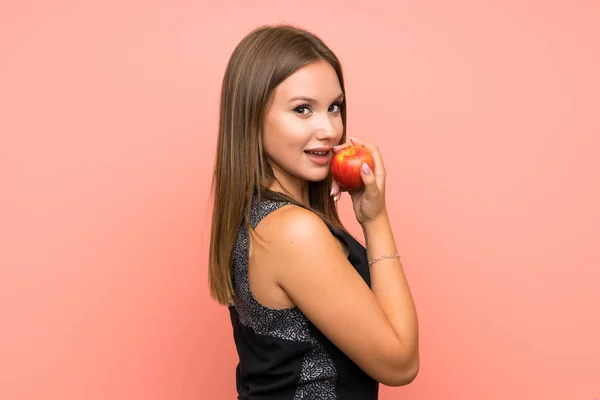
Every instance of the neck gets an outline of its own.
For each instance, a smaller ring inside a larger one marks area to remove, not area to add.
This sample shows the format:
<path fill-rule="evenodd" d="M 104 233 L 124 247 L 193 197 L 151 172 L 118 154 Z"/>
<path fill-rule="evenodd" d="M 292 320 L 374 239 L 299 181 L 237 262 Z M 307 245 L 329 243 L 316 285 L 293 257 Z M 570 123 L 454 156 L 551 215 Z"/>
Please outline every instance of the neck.
<path fill-rule="evenodd" d="M 275 171 L 275 181 L 270 186 L 271 190 L 282 193 L 290 197 L 294 200 L 310 209 L 309 190 L 309 183 L 306 181 L 298 178 L 294 178 L 280 174 Z"/>

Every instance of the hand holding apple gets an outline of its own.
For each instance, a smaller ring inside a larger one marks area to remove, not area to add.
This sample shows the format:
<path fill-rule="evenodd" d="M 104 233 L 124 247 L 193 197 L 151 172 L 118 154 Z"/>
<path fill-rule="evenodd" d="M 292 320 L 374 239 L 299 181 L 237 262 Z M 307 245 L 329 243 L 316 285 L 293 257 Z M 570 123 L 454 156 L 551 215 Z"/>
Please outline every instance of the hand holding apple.
<path fill-rule="evenodd" d="M 343 190 L 351 191 L 362 188 L 364 185 L 361 175 L 361 168 L 364 162 L 373 170 L 375 166 L 374 160 L 370 152 L 365 147 L 356 145 L 349 145 L 335 152 L 330 165 L 330 170 L 333 177 L 338 183 Z"/>
<path fill-rule="evenodd" d="M 381 153 L 375 144 L 365 140 L 350 137 L 350 142 L 334 147 L 334 157 L 331 162 L 330 169 L 334 180 L 332 184 L 332 196 L 336 202 L 342 191 L 348 191 L 352 200 L 353 206 L 358 222 L 363 225 L 387 214 L 385 200 L 385 190 L 386 170 Z M 363 166 L 369 167 L 363 170 Z"/>

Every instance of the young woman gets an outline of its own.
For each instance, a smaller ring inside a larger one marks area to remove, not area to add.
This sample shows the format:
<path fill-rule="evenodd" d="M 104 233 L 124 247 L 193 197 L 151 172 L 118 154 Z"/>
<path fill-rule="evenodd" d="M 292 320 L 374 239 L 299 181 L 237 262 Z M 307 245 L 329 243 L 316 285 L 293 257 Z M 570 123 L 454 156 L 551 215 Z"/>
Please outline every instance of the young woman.
<path fill-rule="evenodd" d="M 304 30 L 289 26 L 265 26 L 252 31 L 236 47 L 228 63 L 222 87 L 218 144 L 213 185 L 214 197 L 209 273 L 211 294 L 218 302 L 229 307 L 235 342 L 239 357 L 236 375 L 238 399 L 377 399 L 379 382 L 392 387 L 413 382 L 419 368 L 418 329 L 415 308 L 397 251 L 385 204 L 385 167 L 378 147 L 367 140 L 353 139 L 346 144 L 346 100 L 342 70 L 337 57 L 319 38 Z M 350 193 L 356 217 L 363 229 L 366 248 L 350 235 L 339 220 L 335 203 L 341 195 L 340 186 L 330 177 L 329 166 L 333 153 L 349 143 L 366 147 L 376 160 L 372 171 L 365 163 L 361 171 L 365 187 Z"/>

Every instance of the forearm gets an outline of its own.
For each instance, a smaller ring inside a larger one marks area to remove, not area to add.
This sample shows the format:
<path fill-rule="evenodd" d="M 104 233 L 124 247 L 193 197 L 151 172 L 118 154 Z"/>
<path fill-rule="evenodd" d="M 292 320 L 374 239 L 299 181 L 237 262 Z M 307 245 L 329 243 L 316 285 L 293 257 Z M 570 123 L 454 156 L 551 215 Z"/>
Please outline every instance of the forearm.
<path fill-rule="evenodd" d="M 413 299 L 399 258 L 386 258 L 373 263 L 370 268 L 371 287 L 392 327 L 410 358 L 418 357 L 418 325 L 416 312 Z M 385 255 L 397 253 L 397 248 L 387 213 L 385 213 L 376 219 L 362 225 L 366 243 L 367 255 L 369 260 Z"/>

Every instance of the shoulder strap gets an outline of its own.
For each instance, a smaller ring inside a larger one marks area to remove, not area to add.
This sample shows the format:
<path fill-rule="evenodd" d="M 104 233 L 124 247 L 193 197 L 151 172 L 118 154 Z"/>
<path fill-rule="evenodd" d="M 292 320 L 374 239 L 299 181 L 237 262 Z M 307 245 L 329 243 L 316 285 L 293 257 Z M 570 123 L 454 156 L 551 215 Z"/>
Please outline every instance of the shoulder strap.
<path fill-rule="evenodd" d="M 250 215 L 250 224 L 254 229 L 260 222 L 260 221 L 272 212 L 286 205 L 294 203 L 283 201 L 279 201 L 263 198 L 259 203 L 257 195 L 255 195 L 252 200 Z"/>

